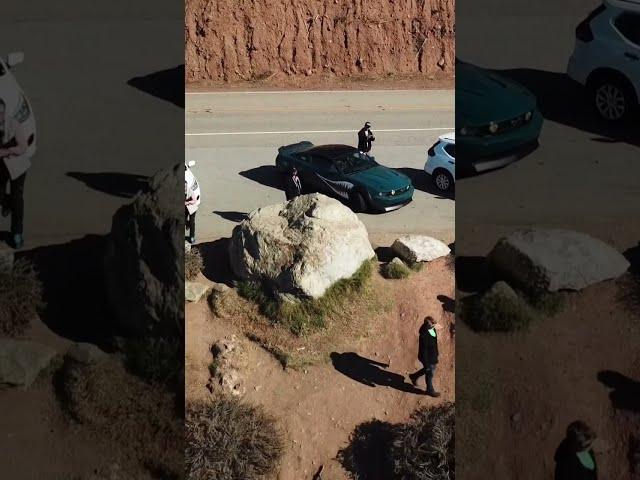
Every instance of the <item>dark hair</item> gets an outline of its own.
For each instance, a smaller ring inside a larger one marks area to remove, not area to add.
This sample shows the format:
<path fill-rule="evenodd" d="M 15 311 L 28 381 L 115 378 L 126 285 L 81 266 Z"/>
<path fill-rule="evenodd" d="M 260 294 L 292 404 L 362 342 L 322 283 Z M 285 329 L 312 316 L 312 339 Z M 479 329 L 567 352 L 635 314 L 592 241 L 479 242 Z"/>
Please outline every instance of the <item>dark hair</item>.
<path fill-rule="evenodd" d="M 589 448 L 596 436 L 595 432 L 584 422 L 579 420 L 571 423 L 567 428 L 566 436 L 571 448 L 576 451 L 582 451 Z"/>
<path fill-rule="evenodd" d="M 424 318 L 424 322 L 432 327 L 435 325 L 435 321 L 432 316 L 427 316 Z"/>

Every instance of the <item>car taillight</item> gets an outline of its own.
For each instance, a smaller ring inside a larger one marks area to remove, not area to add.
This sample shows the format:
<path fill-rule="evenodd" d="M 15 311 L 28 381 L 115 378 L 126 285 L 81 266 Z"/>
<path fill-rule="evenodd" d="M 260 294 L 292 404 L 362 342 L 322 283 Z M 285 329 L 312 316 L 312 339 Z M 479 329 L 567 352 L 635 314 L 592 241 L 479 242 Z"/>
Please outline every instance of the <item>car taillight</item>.
<path fill-rule="evenodd" d="M 438 141 L 431 147 L 429 149 L 427 153 L 429 154 L 427 155 L 431 157 L 435 156 L 435 147 L 439 145 L 440 141 Z"/>
<path fill-rule="evenodd" d="M 595 9 L 588 15 L 586 19 L 581 22 L 576 28 L 575 33 L 577 39 L 581 41 L 586 43 L 592 41 L 594 38 L 594 36 L 590 26 L 592 20 L 606 10 L 606 8 L 603 3 Z"/>
<path fill-rule="evenodd" d="M 575 35 L 577 39 L 581 41 L 586 43 L 592 41 L 594 38 L 593 33 L 590 27 L 589 22 L 585 20 L 578 25 L 575 31 Z"/>

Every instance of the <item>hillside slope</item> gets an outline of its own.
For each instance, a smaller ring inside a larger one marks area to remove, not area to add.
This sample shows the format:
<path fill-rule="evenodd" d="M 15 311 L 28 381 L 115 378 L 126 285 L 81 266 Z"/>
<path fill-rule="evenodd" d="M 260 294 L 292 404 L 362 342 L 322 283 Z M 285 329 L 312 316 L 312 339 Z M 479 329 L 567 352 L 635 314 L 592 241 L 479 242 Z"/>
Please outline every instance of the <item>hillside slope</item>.
<path fill-rule="evenodd" d="M 362 75 L 372 77 L 392 75 L 417 75 L 448 77 L 453 75 L 455 51 L 455 0 L 187 0 L 185 4 L 185 45 L 186 81 L 230 81 L 264 79 L 274 75 L 301 76 L 327 74 L 339 77 Z"/>

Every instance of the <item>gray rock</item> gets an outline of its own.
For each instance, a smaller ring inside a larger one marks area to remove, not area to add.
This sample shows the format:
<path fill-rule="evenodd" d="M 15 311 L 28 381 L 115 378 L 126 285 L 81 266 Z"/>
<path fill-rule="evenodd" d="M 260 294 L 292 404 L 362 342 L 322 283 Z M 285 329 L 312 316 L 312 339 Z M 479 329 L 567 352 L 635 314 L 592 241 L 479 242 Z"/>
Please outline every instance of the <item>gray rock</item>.
<path fill-rule="evenodd" d="M 184 331 L 183 285 L 184 279 L 184 250 L 183 211 L 179 209 L 183 201 L 184 164 L 179 164 L 172 169 L 160 171 L 150 179 L 148 189 L 137 194 L 132 203 L 122 207 L 114 215 L 105 259 L 106 289 L 110 303 L 120 324 L 133 334 L 142 335 L 150 334 L 177 335 Z"/>
<path fill-rule="evenodd" d="M 99 363 L 107 358 L 107 354 L 95 345 L 88 343 L 76 343 L 70 347 L 66 354 L 66 357 L 86 365 Z"/>
<path fill-rule="evenodd" d="M 18 386 L 29 387 L 34 381 L 40 372 L 48 366 L 55 355 L 57 351 L 47 346 L 26 340 L 0 339 L 0 384 L 12 386 Z"/>
<path fill-rule="evenodd" d="M 625 273 L 630 263 L 616 250 L 599 240 L 582 233 L 556 229 L 518 230 L 500 240 L 488 256 L 489 266 L 498 276 L 521 288 L 540 291 L 579 290 L 602 281 L 615 278 Z"/>
<path fill-rule="evenodd" d="M 196 282 L 185 281 L 185 300 L 189 302 L 199 302 L 202 298 L 206 296 L 211 289 L 209 286 Z"/>
<path fill-rule="evenodd" d="M 304 195 L 284 204 L 272 205 L 254 211 L 234 229 L 229 250 L 231 266 L 235 274 L 242 279 L 261 282 L 277 293 L 289 293 L 297 296 L 317 298 L 322 296 L 329 287 L 339 280 L 349 278 L 368 260 L 375 256 L 365 226 L 353 212 L 338 201 L 320 194 Z"/>
<path fill-rule="evenodd" d="M 392 245 L 392 250 L 402 259 L 407 263 L 412 264 L 418 262 L 428 262 L 449 255 L 451 251 L 447 245 L 439 240 L 428 236 L 420 235 L 406 235 L 397 239 Z"/>
<path fill-rule="evenodd" d="M 213 344 L 211 350 L 213 357 L 215 368 L 209 381 L 208 387 L 212 392 L 216 390 L 235 396 L 240 396 L 246 393 L 245 379 L 242 373 L 248 366 L 247 356 L 245 346 L 234 335 L 225 338 Z"/>
<path fill-rule="evenodd" d="M 389 263 L 389 265 L 394 265 L 400 268 L 407 268 L 407 266 L 403 260 L 398 257 L 394 257 Z"/>

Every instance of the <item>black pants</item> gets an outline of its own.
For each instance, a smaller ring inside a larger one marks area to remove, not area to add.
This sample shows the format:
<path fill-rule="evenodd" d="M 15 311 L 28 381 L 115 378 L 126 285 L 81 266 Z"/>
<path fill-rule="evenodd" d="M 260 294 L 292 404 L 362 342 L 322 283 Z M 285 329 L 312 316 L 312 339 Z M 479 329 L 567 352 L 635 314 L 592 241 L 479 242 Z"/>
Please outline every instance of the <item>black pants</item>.
<path fill-rule="evenodd" d="M 435 392 L 433 384 L 433 380 L 435 373 L 436 368 L 437 364 L 428 365 L 423 363 L 423 368 L 412 374 L 409 376 L 413 379 L 417 379 L 424 375 L 426 380 L 427 388 L 427 393 L 433 393 Z"/>
<path fill-rule="evenodd" d="M 189 231 L 189 235 L 192 237 L 195 237 L 195 220 L 196 212 L 192 213 L 194 214 L 190 214 L 189 215 L 188 210 L 185 209 L 186 216 L 187 220 L 187 227 Z"/>
<path fill-rule="evenodd" d="M 10 179 L 10 175 L 4 163 L 0 161 L 0 186 L 1 202 L 3 207 L 8 206 L 11 210 L 11 234 L 23 234 L 24 209 L 24 187 L 26 176 L 26 172 L 19 177 L 13 180 Z M 10 193 L 7 195 L 6 191 L 7 183 L 10 183 Z"/>

